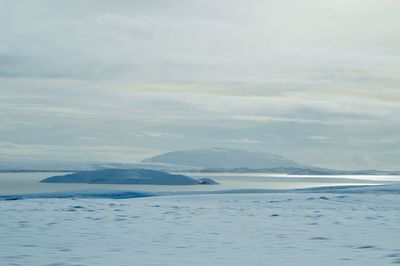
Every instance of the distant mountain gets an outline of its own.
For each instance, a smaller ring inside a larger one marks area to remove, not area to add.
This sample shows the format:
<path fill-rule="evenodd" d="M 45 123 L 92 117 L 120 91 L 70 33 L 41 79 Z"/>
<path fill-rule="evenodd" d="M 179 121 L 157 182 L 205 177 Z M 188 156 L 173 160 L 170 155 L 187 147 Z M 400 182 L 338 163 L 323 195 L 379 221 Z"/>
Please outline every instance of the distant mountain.
<path fill-rule="evenodd" d="M 342 170 L 332 169 L 313 167 L 279 167 L 275 168 L 261 168 L 257 169 L 243 168 L 233 168 L 229 169 L 223 168 L 212 168 L 192 169 L 185 172 L 210 173 L 279 173 L 283 173 L 291 175 L 400 175 L 400 171 L 369 170 Z"/>
<path fill-rule="evenodd" d="M 343 170 L 331 169 L 302 165 L 282 156 L 264 152 L 255 152 L 235 149 L 219 148 L 211 148 L 209 149 L 202 149 L 170 152 L 146 159 L 141 162 L 137 163 L 100 162 L 80 161 L 59 161 L 53 160 L 0 158 L 0 173 L 5 172 L 70 172 L 111 169 L 129 169 L 136 168 L 160 171 L 164 172 L 221 173 L 283 173 L 295 175 L 400 175 L 400 171 L 368 170 Z"/>
<path fill-rule="evenodd" d="M 24 159 L 18 158 L 12 159 L 4 158 L 0 158 L 0 172 L 16 172 L 14 173 L 23 172 L 71 172 L 97 170 L 115 168 L 126 169 L 139 168 L 164 171 L 169 172 L 175 171 L 184 172 L 192 169 L 192 167 L 179 165 L 161 164 L 149 163 L 151 164 L 141 163 L 126 163 L 112 162 L 90 161 L 71 161 L 53 160 L 31 159 Z"/>
<path fill-rule="evenodd" d="M 220 173 L 283 173 L 297 175 L 400 175 L 400 171 L 368 170 L 343 170 L 331 169 L 302 165 L 282 156 L 264 152 L 255 152 L 242 150 L 222 148 L 211 148 L 209 149 L 202 149 L 182 151 L 175 151 L 166 153 L 146 159 L 136 165 L 143 168 L 156 169 L 172 172 L 181 172 Z"/>
<path fill-rule="evenodd" d="M 140 184 L 163 185 L 187 185 L 210 184 L 216 184 L 213 180 L 204 178 L 198 180 L 184 175 L 172 174 L 160 171 L 145 169 L 137 169 L 108 169 L 89 171 L 81 171 L 71 174 L 50 177 L 41 181 L 41 183 L 80 183 L 103 184 Z"/>
<path fill-rule="evenodd" d="M 54 160 L 49 159 L 49 160 L 29 158 L 0 158 L 0 171 L 6 171 L 13 172 L 13 171 L 17 172 L 26 170 L 27 171 L 67 171 L 71 172 L 72 171 L 89 170 L 93 169 L 98 165 L 103 163 L 101 162 L 72 161 Z"/>
<path fill-rule="evenodd" d="M 173 165 L 182 165 L 197 168 L 220 169 L 235 169 L 239 168 L 254 169 L 276 168 L 281 167 L 305 167 L 287 158 L 273 154 L 264 152 L 254 152 L 242 150 L 219 148 L 213 148 L 209 149 L 203 149 L 183 151 L 178 151 L 170 152 L 143 160 L 142 163 L 168 164 Z"/>

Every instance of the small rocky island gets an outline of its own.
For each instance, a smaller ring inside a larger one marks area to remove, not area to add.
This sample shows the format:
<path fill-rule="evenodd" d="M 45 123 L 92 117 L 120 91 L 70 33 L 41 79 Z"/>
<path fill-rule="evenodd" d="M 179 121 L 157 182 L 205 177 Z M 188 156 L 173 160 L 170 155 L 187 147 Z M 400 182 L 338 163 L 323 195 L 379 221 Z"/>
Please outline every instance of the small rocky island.
<path fill-rule="evenodd" d="M 218 184 L 210 178 L 195 179 L 184 175 L 176 174 L 171 174 L 166 172 L 154 170 L 136 168 L 134 169 L 108 169 L 88 171 L 80 171 L 75 173 L 64 175 L 49 177 L 39 182 L 44 183 L 78 183 L 101 184 L 137 184 L 160 185 L 188 185 L 211 184 Z"/>

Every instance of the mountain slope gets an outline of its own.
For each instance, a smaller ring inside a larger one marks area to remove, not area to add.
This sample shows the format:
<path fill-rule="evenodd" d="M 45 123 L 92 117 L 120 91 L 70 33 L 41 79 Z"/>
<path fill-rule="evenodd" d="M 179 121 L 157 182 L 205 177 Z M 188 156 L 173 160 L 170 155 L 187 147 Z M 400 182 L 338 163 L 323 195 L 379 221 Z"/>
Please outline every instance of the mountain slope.
<path fill-rule="evenodd" d="M 302 166 L 293 161 L 284 157 L 264 152 L 253 152 L 241 150 L 218 148 L 213 148 L 211 149 L 203 149 L 183 151 L 178 151 L 170 152 L 143 160 L 142 163 L 160 163 L 182 165 L 194 167 L 209 168 L 222 168 L 226 169 L 241 168 L 257 169 L 264 168 L 289 167 L 300 167 Z"/>

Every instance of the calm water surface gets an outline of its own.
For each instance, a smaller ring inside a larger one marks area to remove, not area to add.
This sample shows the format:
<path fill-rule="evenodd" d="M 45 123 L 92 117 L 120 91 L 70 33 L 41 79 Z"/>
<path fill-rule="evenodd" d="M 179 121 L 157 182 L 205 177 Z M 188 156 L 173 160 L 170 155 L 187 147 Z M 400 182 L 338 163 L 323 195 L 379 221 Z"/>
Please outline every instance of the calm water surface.
<path fill-rule="evenodd" d="M 181 186 L 151 185 L 124 185 L 102 184 L 59 184 L 39 183 L 39 181 L 45 178 L 56 175 L 63 175 L 67 173 L 43 173 L 37 172 L 35 173 L 0 173 L 0 195 L 30 194 L 33 193 L 44 193 L 75 190 L 96 189 L 115 189 L 129 191 L 138 191 L 155 192 L 168 191 L 172 192 L 183 191 L 209 191 L 231 189 L 284 189 L 339 185 L 365 185 L 384 184 L 400 182 L 400 176 L 313 176 L 259 173 L 183 173 L 195 178 L 208 177 L 213 179 L 219 183 L 218 185 L 185 185 Z"/>

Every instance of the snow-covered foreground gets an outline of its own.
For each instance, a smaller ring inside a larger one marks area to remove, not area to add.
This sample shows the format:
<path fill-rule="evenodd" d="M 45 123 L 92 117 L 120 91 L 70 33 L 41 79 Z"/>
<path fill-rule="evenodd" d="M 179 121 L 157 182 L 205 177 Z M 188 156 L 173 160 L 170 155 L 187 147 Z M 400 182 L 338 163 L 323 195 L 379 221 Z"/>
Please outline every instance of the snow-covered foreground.
<path fill-rule="evenodd" d="M 400 197 L 398 193 L 330 193 L 314 191 L 313 193 L 273 193 L 194 195 L 166 196 L 124 199 L 52 198 L 41 198 L 11 201 L 0 201 L 0 265 L 381 265 L 400 263 Z"/>

